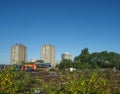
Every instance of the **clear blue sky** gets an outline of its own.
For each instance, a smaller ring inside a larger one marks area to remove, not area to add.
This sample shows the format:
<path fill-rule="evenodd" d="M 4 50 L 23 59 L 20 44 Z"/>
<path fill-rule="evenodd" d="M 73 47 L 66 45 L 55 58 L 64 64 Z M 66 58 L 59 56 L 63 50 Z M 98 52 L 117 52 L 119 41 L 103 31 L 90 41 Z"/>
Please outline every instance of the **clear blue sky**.
<path fill-rule="evenodd" d="M 40 58 L 40 46 L 44 44 L 51 44 L 55 46 L 56 48 L 56 59 L 59 60 L 61 59 L 61 54 L 64 52 L 69 52 L 71 53 L 73 57 L 79 55 L 82 49 L 87 47 L 88 48 L 89 48 L 90 53 L 94 52 L 98 52 L 106 50 L 109 51 L 113 51 L 119 53 L 120 53 L 120 0 L 0 0 L 0 55 L 0 64 L 5 63 L 5 64 L 9 64 L 10 58 L 10 50 L 11 46 L 17 44 L 15 43 L 20 43 L 25 45 L 28 49 L 28 60 L 29 60 L 34 57 L 38 59 Z"/>

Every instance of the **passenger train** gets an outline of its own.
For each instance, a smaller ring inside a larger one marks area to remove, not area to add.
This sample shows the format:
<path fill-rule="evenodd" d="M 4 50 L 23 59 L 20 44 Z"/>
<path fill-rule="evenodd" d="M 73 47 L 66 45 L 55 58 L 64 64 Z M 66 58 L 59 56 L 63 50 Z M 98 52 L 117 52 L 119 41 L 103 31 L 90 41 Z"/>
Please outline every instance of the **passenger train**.
<path fill-rule="evenodd" d="M 33 63 L 27 63 L 23 64 L 19 64 L 11 65 L 1 64 L 0 66 L 0 70 L 10 69 L 11 67 L 12 70 L 21 71 L 39 71 L 41 69 L 50 69 L 51 67 L 50 63 L 41 63 L 37 64 Z"/>

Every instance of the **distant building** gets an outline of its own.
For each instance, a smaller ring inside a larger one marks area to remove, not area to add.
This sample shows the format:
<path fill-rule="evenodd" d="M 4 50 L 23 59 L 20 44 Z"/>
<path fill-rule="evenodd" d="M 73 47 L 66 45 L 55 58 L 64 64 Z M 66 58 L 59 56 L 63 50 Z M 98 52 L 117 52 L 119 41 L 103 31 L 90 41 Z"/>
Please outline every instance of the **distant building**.
<path fill-rule="evenodd" d="M 51 45 L 42 45 L 41 48 L 41 60 L 44 60 L 42 61 L 47 62 L 51 64 L 51 67 L 55 67 L 56 65 L 56 55 L 55 46 Z"/>
<path fill-rule="evenodd" d="M 31 61 L 32 62 L 36 62 L 37 61 L 36 58 L 32 58 Z"/>
<path fill-rule="evenodd" d="M 62 54 L 61 57 L 62 60 L 72 60 L 71 54 L 68 52 L 66 52 Z"/>
<path fill-rule="evenodd" d="M 17 44 L 11 47 L 10 60 L 10 64 L 22 64 L 23 62 L 27 62 L 27 49 L 24 45 L 20 44 Z"/>

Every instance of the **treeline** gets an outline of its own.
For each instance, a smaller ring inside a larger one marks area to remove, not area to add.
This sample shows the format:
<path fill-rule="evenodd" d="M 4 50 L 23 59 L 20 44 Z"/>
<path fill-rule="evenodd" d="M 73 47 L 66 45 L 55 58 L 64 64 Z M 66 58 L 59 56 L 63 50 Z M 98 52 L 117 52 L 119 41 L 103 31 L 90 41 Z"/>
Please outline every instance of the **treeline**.
<path fill-rule="evenodd" d="M 77 69 L 82 69 L 89 68 L 93 69 L 100 68 L 115 68 L 120 70 L 120 54 L 115 52 L 109 52 L 105 51 L 99 52 L 94 52 L 90 54 L 88 50 L 88 48 L 86 48 L 82 50 L 80 54 L 81 55 L 76 56 L 73 60 L 74 61 L 70 60 L 65 60 L 61 61 L 59 65 L 56 66 L 60 68 L 60 69 L 64 69 L 68 68 L 73 67 Z"/>

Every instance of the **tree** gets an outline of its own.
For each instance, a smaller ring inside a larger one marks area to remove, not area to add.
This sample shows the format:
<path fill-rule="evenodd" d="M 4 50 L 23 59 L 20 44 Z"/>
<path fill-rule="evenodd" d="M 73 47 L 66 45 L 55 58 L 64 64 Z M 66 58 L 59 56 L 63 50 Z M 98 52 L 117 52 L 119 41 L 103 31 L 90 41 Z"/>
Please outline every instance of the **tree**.
<path fill-rule="evenodd" d="M 80 56 L 79 56 L 82 63 L 89 63 L 89 53 L 88 48 L 86 48 L 82 50 Z"/>
<path fill-rule="evenodd" d="M 74 60 L 74 64 L 73 62 L 74 67 L 78 69 L 82 69 L 89 68 L 90 67 L 89 62 L 89 58 L 90 54 L 89 53 L 88 48 L 86 48 L 82 50 L 80 55 L 75 57 Z"/>
<path fill-rule="evenodd" d="M 81 58 L 78 56 L 77 55 L 74 59 L 74 62 L 79 63 L 81 62 Z"/>
<path fill-rule="evenodd" d="M 90 54 L 89 59 L 91 63 L 96 63 L 99 67 L 104 68 L 109 68 L 118 67 L 120 63 L 120 54 L 113 52 L 101 51 L 103 52 L 95 53 L 97 52 Z"/>
<path fill-rule="evenodd" d="M 70 60 L 65 59 L 65 61 L 64 59 L 61 63 L 60 61 L 59 68 L 64 69 L 65 69 L 69 68 L 73 66 L 72 63 L 72 61 Z"/>
<path fill-rule="evenodd" d="M 113 52 L 109 52 L 108 54 L 109 66 L 113 68 L 114 67 L 118 67 L 120 63 L 120 54 Z"/>
<path fill-rule="evenodd" d="M 76 62 L 73 63 L 74 68 L 81 70 L 82 69 L 86 69 L 90 68 L 90 64 L 88 63 Z"/>
<path fill-rule="evenodd" d="M 79 69 L 89 68 L 91 67 L 93 69 L 98 68 L 96 67 L 105 68 L 112 68 L 116 67 L 116 68 L 120 69 L 120 54 L 119 54 L 115 52 L 109 52 L 105 51 L 99 52 L 94 52 L 90 54 L 88 50 L 88 48 L 86 48 L 82 50 L 80 55 L 76 56 L 74 59 L 73 63 L 66 63 L 69 62 L 65 60 L 61 62 L 60 67 L 61 69 L 62 67 L 69 68 L 71 66 L 76 68 Z"/>
<path fill-rule="evenodd" d="M 42 60 L 38 60 L 35 62 L 44 63 L 44 61 Z"/>
<path fill-rule="evenodd" d="M 84 63 L 88 63 L 89 59 L 89 53 L 88 48 L 86 48 L 82 50 L 80 55 L 75 57 L 74 60 L 74 62 L 79 62 L 80 64 L 80 62 Z"/>
<path fill-rule="evenodd" d="M 88 48 L 86 48 L 81 51 L 81 55 L 89 55 L 89 53 Z"/>

